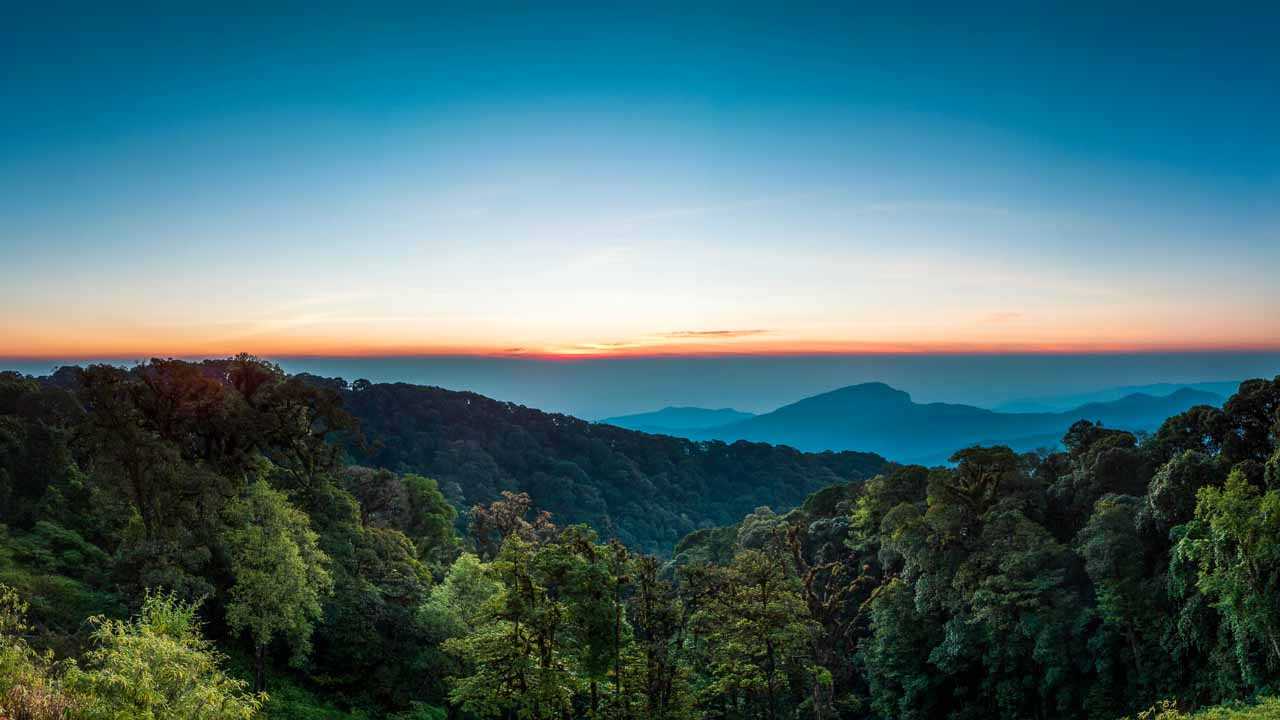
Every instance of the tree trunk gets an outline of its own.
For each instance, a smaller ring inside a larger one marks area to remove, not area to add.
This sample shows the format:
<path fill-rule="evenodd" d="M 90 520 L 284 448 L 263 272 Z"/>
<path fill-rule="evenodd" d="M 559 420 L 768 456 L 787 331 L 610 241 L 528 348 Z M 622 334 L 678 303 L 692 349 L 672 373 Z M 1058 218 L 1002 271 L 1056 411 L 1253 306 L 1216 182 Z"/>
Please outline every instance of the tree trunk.
<path fill-rule="evenodd" d="M 777 715 L 777 711 L 775 695 L 775 680 L 776 668 L 775 651 L 772 639 L 766 642 L 768 670 L 766 675 L 767 708 L 769 720 L 776 720 Z"/>
<path fill-rule="evenodd" d="M 1126 627 L 1126 634 L 1134 659 L 1135 668 L 1141 678 L 1146 679 L 1146 675 L 1135 633 L 1131 624 Z"/>
<path fill-rule="evenodd" d="M 620 702 L 623 707 L 623 717 L 629 717 L 629 704 L 623 696 L 621 656 L 621 638 L 622 606 L 620 597 L 621 593 L 621 582 L 616 584 L 614 603 L 615 616 L 613 645 L 614 665 L 614 702 Z"/>
<path fill-rule="evenodd" d="M 260 692 L 265 691 L 265 661 L 267 648 L 266 644 L 260 643 L 255 646 L 255 691 Z"/>

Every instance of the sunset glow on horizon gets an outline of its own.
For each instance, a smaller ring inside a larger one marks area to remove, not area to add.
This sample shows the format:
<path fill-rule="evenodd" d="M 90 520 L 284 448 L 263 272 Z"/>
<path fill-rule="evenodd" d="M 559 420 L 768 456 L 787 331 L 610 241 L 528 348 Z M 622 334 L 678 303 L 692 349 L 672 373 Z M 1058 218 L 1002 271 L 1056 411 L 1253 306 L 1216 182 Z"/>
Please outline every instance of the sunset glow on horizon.
<path fill-rule="evenodd" d="M 484 355 L 552 358 L 738 354 L 1057 353 L 1271 350 L 1280 348 L 1280 119 L 1275 54 L 1264 31 L 1222 17 L 1195 23 L 1147 15 L 1062 18 L 1042 11 L 908 22 L 886 15 L 818 11 L 647 14 L 576 6 L 566 9 L 395 13 L 379 17 L 318 13 L 303 25 L 294 18 L 149 17 L 145 37 L 128 16 L 20 17 L 3 33 L 5 114 L 0 119 L 0 268 L 0 357 L 68 358 L 226 355 L 244 351 L 266 356 Z M 1052 28 L 1054 46 L 1037 41 Z"/>
<path fill-rule="evenodd" d="M 483 357 L 557 360 L 631 358 L 750 356 L 778 357 L 836 355 L 985 355 L 996 354 L 1029 355 L 1045 354 L 1066 355 L 1223 352 L 1280 352 L 1280 343 L 1267 341 L 1209 344 L 1146 341 L 1016 342 L 871 342 L 818 340 L 670 341 L 655 335 L 630 341 L 511 347 L 450 345 L 411 345 L 370 343 L 358 346 L 348 341 L 280 343 L 278 339 L 266 342 L 170 344 L 161 338 L 148 343 L 98 345 L 80 342 L 53 345 L 22 352 L 0 353 L 0 358 L 31 360 L 139 360 L 152 357 L 201 358 L 229 357 L 244 352 L 261 357 L 322 357 L 345 358 L 380 357 Z"/>

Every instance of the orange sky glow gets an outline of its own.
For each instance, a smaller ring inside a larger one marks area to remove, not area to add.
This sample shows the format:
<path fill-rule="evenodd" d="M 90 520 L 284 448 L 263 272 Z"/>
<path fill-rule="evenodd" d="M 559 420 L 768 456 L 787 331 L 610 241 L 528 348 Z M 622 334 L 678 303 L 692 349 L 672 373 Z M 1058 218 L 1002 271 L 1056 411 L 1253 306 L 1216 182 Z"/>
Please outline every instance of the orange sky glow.
<path fill-rule="evenodd" d="M 1054 342 L 1013 340 L 982 342 L 956 340 L 880 341 L 792 339 L 754 337 L 725 339 L 641 337 L 634 340 L 561 344 L 512 344 L 398 343 L 391 339 L 357 344 L 321 338 L 252 338 L 235 342 L 205 341 L 190 337 L 167 340 L 150 335 L 144 339 L 101 340 L 90 342 L 72 339 L 16 347 L 0 347 L 0 357 L 35 359 L 139 359 L 151 357 L 219 357 L 248 352 L 266 357 L 346 357 L 437 356 L 520 357 L 535 359 L 643 358 L 648 357 L 746 355 L 776 356 L 842 354 L 856 355 L 899 354 L 1118 354 L 1126 353 L 1280 351 L 1280 342 L 1262 340 L 1202 343 L 1173 340 L 1127 339 L 1074 340 Z"/>

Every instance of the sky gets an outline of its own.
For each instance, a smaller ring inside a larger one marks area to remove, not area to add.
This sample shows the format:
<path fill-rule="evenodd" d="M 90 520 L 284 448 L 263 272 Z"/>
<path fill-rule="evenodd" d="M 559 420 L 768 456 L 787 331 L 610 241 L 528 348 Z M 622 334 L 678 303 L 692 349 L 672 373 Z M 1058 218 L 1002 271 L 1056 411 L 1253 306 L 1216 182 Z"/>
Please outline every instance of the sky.
<path fill-rule="evenodd" d="M 1153 13 L 1073 4 L 999 7 L 915 6 L 892 13 L 804 5 L 522 4 L 306 5 L 272 14 L 219 2 L 216 15 L 174 14 L 174 3 L 121 9 L 51 3 L 43 16 L 9 8 L 0 38 L 0 357 L 32 359 L 223 355 L 243 351 L 270 356 L 508 356 L 538 358 L 733 355 L 1061 354 L 1277 351 L 1280 342 L 1280 9 L 1218 4 Z"/>

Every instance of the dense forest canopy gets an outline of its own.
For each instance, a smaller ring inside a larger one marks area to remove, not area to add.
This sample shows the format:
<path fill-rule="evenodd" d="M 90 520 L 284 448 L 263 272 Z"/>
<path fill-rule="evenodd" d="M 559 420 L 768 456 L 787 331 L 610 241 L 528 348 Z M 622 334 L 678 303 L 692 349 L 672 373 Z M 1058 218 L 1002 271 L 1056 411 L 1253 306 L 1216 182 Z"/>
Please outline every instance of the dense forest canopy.
<path fill-rule="evenodd" d="M 681 537 L 699 528 L 732 524 L 759 505 L 793 507 L 824 486 L 872 477 L 886 465 L 878 455 L 858 452 L 802 453 L 788 447 L 746 442 L 694 441 L 674 437 L 652 435 L 497 401 L 476 394 L 405 384 L 346 383 L 303 375 L 304 380 L 341 392 L 346 408 L 360 421 L 365 443 L 347 443 L 353 456 L 359 463 L 436 478 L 446 496 L 460 507 L 490 502 L 503 491 L 527 492 L 560 523 L 588 523 L 604 536 L 618 538 L 631 548 L 665 555 Z"/>
<path fill-rule="evenodd" d="M 1170 418 L 1150 437 L 1079 421 L 1066 433 L 1063 452 L 1018 454 L 1002 446 L 959 448 L 948 467 L 893 466 L 857 453 L 813 456 L 763 445 L 699 443 L 649 436 L 436 389 L 288 377 L 268 362 L 242 357 L 196 363 L 160 359 L 129 370 L 103 366 L 64 369 L 45 379 L 0 373 L 0 716 L 28 718 L 818 718 L 1117 718 L 1157 706 L 1148 717 L 1170 718 L 1219 703 L 1259 702 L 1253 709 L 1212 711 L 1214 717 L 1268 716 L 1280 675 L 1280 379 L 1247 381 L 1222 408 L 1198 407 Z M 687 530 L 668 560 L 651 553 Z"/>

